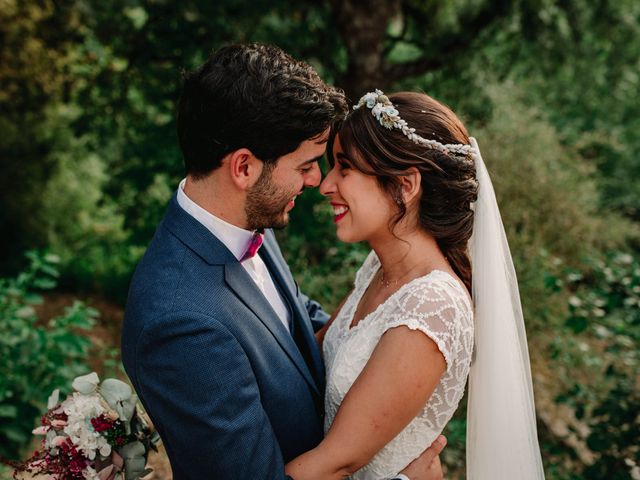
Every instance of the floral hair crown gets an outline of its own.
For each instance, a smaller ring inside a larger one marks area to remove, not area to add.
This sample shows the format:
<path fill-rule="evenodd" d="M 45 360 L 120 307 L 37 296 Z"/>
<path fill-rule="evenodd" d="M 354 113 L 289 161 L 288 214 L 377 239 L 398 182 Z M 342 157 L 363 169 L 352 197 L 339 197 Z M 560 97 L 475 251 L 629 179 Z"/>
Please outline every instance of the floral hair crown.
<path fill-rule="evenodd" d="M 445 154 L 451 154 L 468 158 L 474 158 L 475 152 L 471 145 L 463 144 L 443 144 L 435 140 L 426 139 L 415 133 L 415 128 L 411 128 L 404 119 L 401 118 L 398 111 L 386 95 L 381 90 L 377 89 L 375 91 L 366 93 L 353 108 L 355 110 L 363 106 L 371 109 L 371 113 L 379 122 L 384 127 L 390 130 L 394 128 L 398 129 L 407 137 L 415 143 L 430 149 L 437 150 Z"/>

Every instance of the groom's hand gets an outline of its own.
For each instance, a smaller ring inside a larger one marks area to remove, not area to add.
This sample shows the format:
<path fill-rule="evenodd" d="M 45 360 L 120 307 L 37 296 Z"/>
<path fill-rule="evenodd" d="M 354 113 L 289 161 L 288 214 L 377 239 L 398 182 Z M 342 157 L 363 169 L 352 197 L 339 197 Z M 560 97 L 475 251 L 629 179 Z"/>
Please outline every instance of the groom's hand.
<path fill-rule="evenodd" d="M 411 480 L 443 480 L 443 475 L 439 455 L 447 444 L 446 436 L 440 435 L 424 452 L 399 473 L 406 475 Z"/>

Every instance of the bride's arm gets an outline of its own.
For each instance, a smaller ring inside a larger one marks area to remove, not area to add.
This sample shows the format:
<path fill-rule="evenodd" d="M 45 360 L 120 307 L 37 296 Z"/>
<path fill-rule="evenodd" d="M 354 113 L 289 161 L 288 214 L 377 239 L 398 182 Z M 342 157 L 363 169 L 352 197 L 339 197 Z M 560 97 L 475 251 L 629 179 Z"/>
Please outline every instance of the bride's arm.
<path fill-rule="evenodd" d="M 334 321 L 338 314 L 341 310 L 350 294 L 350 292 L 342 301 L 325 325 L 319 330 L 315 334 L 316 339 L 321 349 L 324 339 L 324 337 L 330 325 Z"/>
<path fill-rule="evenodd" d="M 407 327 L 401 326 L 389 330 L 381 338 L 365 367 L 346 395 L 324 440 L 314 449 L 299 456 L 286 465 L 286 473 L 296 480 L 342 479 L 364 466 L 420 412 L 436 387 L 446 368 L 444 357 L 434 342 L 422 332 L 411 330 Z"/>

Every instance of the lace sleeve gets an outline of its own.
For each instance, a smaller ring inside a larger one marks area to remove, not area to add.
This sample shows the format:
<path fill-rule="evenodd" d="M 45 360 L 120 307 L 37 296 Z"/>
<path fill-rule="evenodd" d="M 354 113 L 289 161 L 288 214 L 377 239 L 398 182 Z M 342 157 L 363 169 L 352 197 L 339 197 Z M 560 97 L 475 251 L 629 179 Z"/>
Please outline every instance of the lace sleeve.
<path fill-rule="evenodd" d="M 435 342 L 445 359 L 448 371 L 452 368 L 456 357 L 461 354 L 470 358 L 472 347 L 473 329 L 470 308 L 460 288 L 451 284 L 451 281 L 423 281 L 409 285 L 405 292 L 399 296 L 386 317 L 384 331 L 400 326 L 406 326 L 413 330 L 418 330 L 422 332 Z"/>

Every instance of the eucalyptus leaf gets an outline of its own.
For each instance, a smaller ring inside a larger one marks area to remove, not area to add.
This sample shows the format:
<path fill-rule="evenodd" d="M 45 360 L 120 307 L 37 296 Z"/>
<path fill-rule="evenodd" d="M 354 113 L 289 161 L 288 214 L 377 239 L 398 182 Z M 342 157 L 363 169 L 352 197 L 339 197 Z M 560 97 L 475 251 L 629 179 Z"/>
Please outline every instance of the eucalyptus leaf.
<path fill-rule="evenodd" d="M 112 379 L 108 379 L 112 381 L 105 380 L 101 387 L 100 392 L 109 405 L 117 412 L 120 419 L 124 424 L 127 435 L 131 433 L 131 428 L 130 423 L 133 417 L 138 401 L 138 397 L 126 383 Z M 104 389 L 105 382 L 107 385 Z"/>
<path fill-rule="evenodd" d="M 100 393 L 112 408 L 116 408 L 118 402 L 126 401 L 130 399 L 133 393 L 131 387 L 127 384 L 117 379 L 110 378 L 103 381 L 100 387 Z"/>
<path fill-rule="evenodd" d="M 83 394 L 87 395 L 96 392 L 99 382 L 99 376 L 94 372 L 91 373 L 83 376 L 78 377 L 73 381 L 72 385 L 75 390 Z"/>
<path fill-rule="evenodd" d="M 47 409 L 51 409 L 55 407 L 59 402 L 59 397 L 60 391 L 59 389 L 55 389 L 49 397 L 48 400 L 47 405 Z"/>
<path fill-rule="evenodd" d="M 118 450 L 119 454 L 123 457 L 125 464 L 125 478 L 130 479 L 139 478 L 145 470 L 146 460 L 146 453 L 144 445 L 140 441 L 136 441 L 127 444 Z"/>
<path fill-rule="evenodd" d="M 134 395 L 128 400 L 124 402 L 119 402 L 118 407 L 118 412 L 122 421 L 124 421 L 127 435 L 131 433 L 130 423 L 132 419 L 135 412 L 138 397 Z"/>

